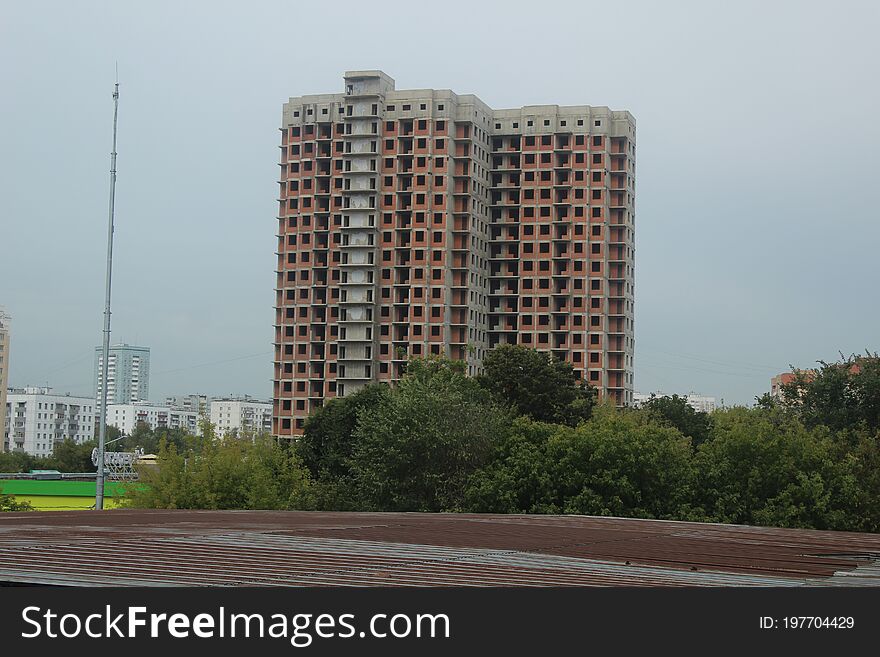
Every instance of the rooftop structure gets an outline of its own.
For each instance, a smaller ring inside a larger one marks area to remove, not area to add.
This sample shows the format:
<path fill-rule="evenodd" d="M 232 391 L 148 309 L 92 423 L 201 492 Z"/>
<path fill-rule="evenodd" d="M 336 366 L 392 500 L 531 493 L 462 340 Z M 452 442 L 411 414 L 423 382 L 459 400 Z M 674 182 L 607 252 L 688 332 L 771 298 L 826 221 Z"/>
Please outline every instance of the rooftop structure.
<path fill-rule="evenodd" d="M 774 586 L 880 586 L 880 535 L 599 517 L 391 513 L 332 513 L 253 511 L 167 511 L 117 510 L 110 512 L 0 513 L 0 584 L 222 586 Z M 113 563 L 113 568 L 94 568 L 95 563 Z M 37 548 L 41 559 L 32 558 Z"/>

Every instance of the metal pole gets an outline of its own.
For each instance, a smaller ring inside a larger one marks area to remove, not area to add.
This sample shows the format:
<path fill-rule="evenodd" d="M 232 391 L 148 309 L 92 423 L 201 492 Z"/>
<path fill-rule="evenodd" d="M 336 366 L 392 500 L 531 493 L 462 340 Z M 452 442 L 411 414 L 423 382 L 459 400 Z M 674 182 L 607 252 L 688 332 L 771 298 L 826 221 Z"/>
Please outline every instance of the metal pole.
<path fill-rule="evenodd" d="M 117 81 L 113 94 L 114 104 L 113 139 L 113 148 L 111 156 L 109 213 L 107 251 L 106 286 L 102 358 L 102 376 L 99 435 L 97 461 L 96 488 L 96 500 L 95 509 L 101 511 L 104 507 L 104 457 L 106 433 L 109 351 L 110 341 L 112 252 L 114 225 L 114 208 L 115 204 L 117 119 L 118 113 L 119 85 Z"/>

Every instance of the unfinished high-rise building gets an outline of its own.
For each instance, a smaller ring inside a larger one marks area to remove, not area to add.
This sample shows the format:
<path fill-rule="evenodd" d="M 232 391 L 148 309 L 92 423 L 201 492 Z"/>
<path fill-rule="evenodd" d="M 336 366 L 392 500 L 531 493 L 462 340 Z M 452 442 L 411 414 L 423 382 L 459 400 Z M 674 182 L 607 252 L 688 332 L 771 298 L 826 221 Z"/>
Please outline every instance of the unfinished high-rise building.
<path fill-rule="evenodd" d="M 520 344 L 548 351 L 567 362 L 604 397 L 624 406 L 632 402 L 633 358 L 635 120 L 630 113 L 601 107 L 544 105 L 494 111 L 474 95 L 459 95 L 447 90 L 395 90 L 393 80 L 380 71 L 347 71 L 343 93 L 296 97 L 283 104 L 277 262 L 273 431 L 278 436 L 300 435 L 305 419 L 328 398 L 347 395 L 372 381 L 398 381 L 410 357 L 441 355 L 466 362 L 470 374 L 479 373 L 484 355 L 498 344 Z"/>

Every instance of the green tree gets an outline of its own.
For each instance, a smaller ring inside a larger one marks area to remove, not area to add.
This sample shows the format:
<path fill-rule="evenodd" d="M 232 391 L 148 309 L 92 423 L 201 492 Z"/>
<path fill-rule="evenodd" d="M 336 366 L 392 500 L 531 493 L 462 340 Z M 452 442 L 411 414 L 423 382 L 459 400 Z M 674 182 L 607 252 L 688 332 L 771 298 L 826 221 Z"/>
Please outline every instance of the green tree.
<path fill-rule="evenodd" d="M 108 442 L 117 438 L 119 438 L 122 434 L 121 430 L 114 425 L 110 425 L 108 424 L 106 429 L 105 436 L 105 441 Z M 94 433 L 94 439 L 97 444 L 99 437 L 99 431 L 100 427 L 96 426 Z"/>
<path fill-rule="evenodd" d="M 509 405 L 520 415 L 527 416 L 538 422 L 547 422 L 574 426 L 590 418 L 596 397 L 595 389 L 578 379 L 570 363 L 555 358 L 551 353 L 528 348 L 521 345 L 502 345 L 490 351 L 483 360 L 484 373 L 478 377 L 479 384 L 486 389 L 497 403 Z"/>
<path fill-rule="evenodd" d="M 851 455 L 842 453 L 831 432 L 824 426 L 808 429 L 797 419 L 778 409 L 771 410 L 735 408 L 716 412 L 714 416 L 713 439 L 701 445 L 696 458 L 698 477 L 697 503 L 704 510 L 707 520 L 726 523 L 825 529 L 856 529 L 860 527 L 860 505 L 864 498 L 854 468 L 855 462 Z"/>
<path fill-rule="evenodd" d="M 877 354 L 868 355 L 854 359 L 856 367 L 852 371 L 852 382 L 860 413 L 860 420 L 869 432 L 880 433 L 880 358 Z"/>
<path fill-rule="evenodd" d="M 674 518 L 692 515 L 691 505 L 695 472 L 693 467 L 690 441 L 673 428 L 662 426 L 644 416 L 620 413 L 611 406 L 598 406 L 593 419 L 576 427 L 518 423 L 505 445 L 496 450 L 494 461 L 472 477 L 468 491 L 468 509 L 479 512 L 566 513 L 652 518 Z"/>
<path fill-rule="evenodd" d="M 174 445 L 179 449 L 186 446 L 189 435 L 186 430 L 182 428 L 159 427 L 152 429 L 144 423 L 138 422 L 131 434 L 108 446 L 109 451 L 133 451 L 137 449 L 143 449 L 145 454 L 156 454 L 162 440 Z"/>
<path fill-rule="evenodd" d="M 126 488 L 127 504 L 134 507 L 146 508 L 227 509 L 282 509 L 301 508 L 309 503 L 309 482 L 307 473 L 291 450 L 266 437 L 260 437 L 252 441 L 229 437 L 218 440 L 193 439 L 188 447 L 178 451 L 177 446 L 162 439 L 158 452 L 156 465 L 140 467 L 140 485 Z"/>
<path fill-rule="evenodd" d="M 332 399 L 310 415 L 305 424 L 303 435 L 293 443 L 293 449 L 309 472 L 312 480 L 311 494 L 314 507 L 321 510 L 361 510 L 366 507 L 358 491 L 352 469 L 352 458 L 356 448 L 358 438 L 355 434 L 359 416 L 363 411 L 391 394 L 391 390 L 386 384 L 371 384 L 345 397 Z"/>
<path fill-rule="evenodd" d="M 661 423 L 675 428 L 684 435 L 690 437 L 695 447 L 709 439 L 711 425 L 711 419 L 708 413 L 695 411 L 688 403 L 687 399 L 676 394 L 669 396 L 658 397 L 652 394 L 648 401 L 642 404 L 642 410 Z"/>
<path fill-rule="evenodd" d="M 868 532 L 880 532 L 880 432 L 873 434 L 863 429 L 837 436 L 835 443 L 836 453 L 834 457 L 836 461 L 846 467 L 848 472 L 856 482 L 858 499 L 853 507 L 847 523 L 847 528 L 857 531 Z"/>
<path fill-rule="evenodd" d="M 777 407 L 780 404 L 776 398 L 765 392 L 763 395 L 755 397 L 756 407 L 760 409 L 767 410 L 771 410 Z"/>
<path fill-rule="evenodd" d="M 9 473 L 19 473 L 28 472 L 33 469 L 37 469 L 37 465 L 39 461 L 36 457 L 21 451 L 12 451 L 8 452 L 0 452 L 0 472 Z"/>
<path fill-rule="evenodd" d="M 33 507 L 28 503 L 18 501 L 14 496 L 2 494 L 0 491 L 0 512 L 11 512 L 34 511 Z"/>
<path fill-rule="evenodd" d="M 95 443 L 90 441 L 80 444 L 70 439 L 66 439 L 62 442 L 55 444 L 53 454 L 45 463 L 46 469 L 55 469 L 61 472 L 77 473 L 96 472 L 96 467 L 92 462 L 92 450 L 96 447 Z"/>
<path fill-rule="evenodd" d="M 553 479 L 555 474 L 549 458 L 547 445 L 551 437 L 561 432 L 570 431 L 567 427 L 544 423 L 537 423 L 524 416 L 514 421 L 509 432 L 496 441 L 488 463 L 469 478 L 464 507 L 465 511 L 500 513 L 559 513 L 560 509 L 554 505 L 556 483 Z"/>
<path fill-rule="evenodd" d="M 443 358 L 409 360 L 406 375 L 390 395 L 381 396 L 376 403 L 359 413 L 355 433 L 356 444 L 351 463 L 358 490 L 366 507 L 386 511 L 440 511 L 461 509 L 469 475 L 485 464 L 496 441 L 507 431 L 511 420 L 509 413 L 492 402 L 488 393 L 466 375 L 464 363 Z"/>
<path fill-rule="evenodd" d="M 201 508 L 194 505 L 194 486 L 191 479 L 187 476 L 187 456 L 193 457 L 192 452 L 180 454 L 176 447 L 163 442 L 158 450 L 156 464 L 138 466 L 139 480 L 138 485 L 126 487 L 124 505 L 139 508 L 162 508 L 166 509 L 185 508 Z"/>
<path fill-rule="evenodd" d="M 347 396 L 331 400 L 311 414 L 305 423 L 302 437 L 296 441 L 294 449 L 304 465 L 314 478 L 323 480 L 350 477 L 350 462 L 355 446 L 355 438 L 354 434 L 360 414 L 365 410 L 378 404 L 391 394 L 390 388 L 384 384 L 371 384 Z"/>
<path fill-rule="evenodd" d="M 880 358 L 876 353 L 863 356 L 852 356 L 833 363 L 821 361 L 819 370 L 796 371 L 794 380 L 782 386 L 784 404 L 791 411 L 797 414 L 807 427 L 825 426 L 835 431 L 865 427 L 871 434 L 880 430 Z"/>

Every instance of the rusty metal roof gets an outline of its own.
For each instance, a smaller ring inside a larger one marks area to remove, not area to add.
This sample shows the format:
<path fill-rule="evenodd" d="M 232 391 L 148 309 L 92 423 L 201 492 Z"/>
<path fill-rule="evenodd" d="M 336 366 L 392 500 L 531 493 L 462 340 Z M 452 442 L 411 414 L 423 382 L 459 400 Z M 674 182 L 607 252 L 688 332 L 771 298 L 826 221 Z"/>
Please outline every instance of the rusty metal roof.
<path fill-rule="evenodd" d="M 880 535 L 600 517 L 450 514 L 115 510 L 1 514 L 0 519 L 0 582 L 67 585 L 318 586 L 880 586 Z"/>

